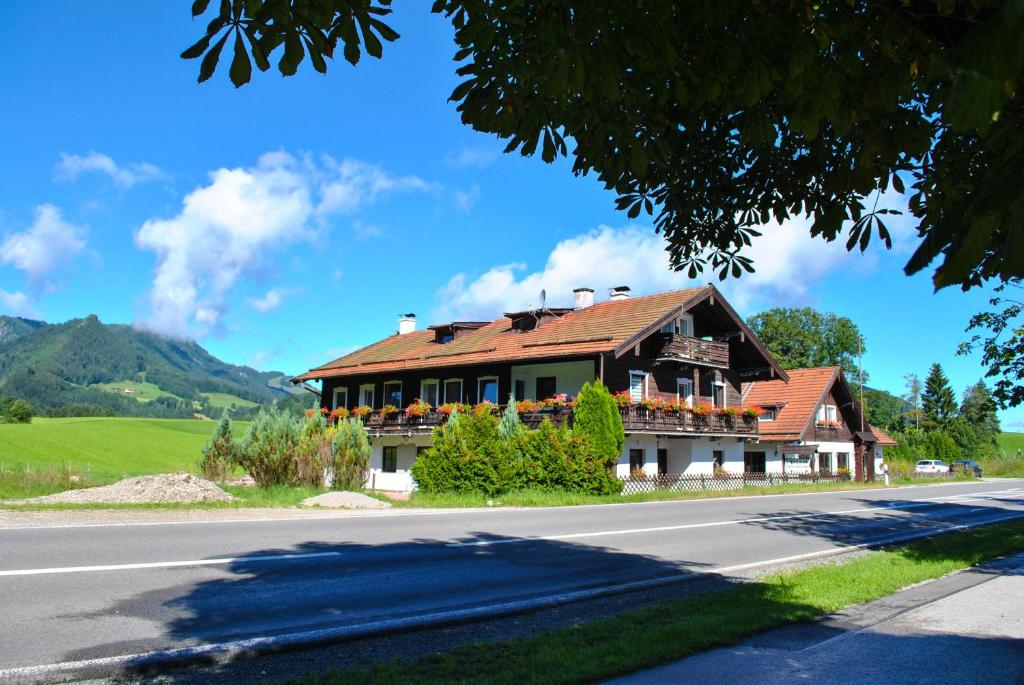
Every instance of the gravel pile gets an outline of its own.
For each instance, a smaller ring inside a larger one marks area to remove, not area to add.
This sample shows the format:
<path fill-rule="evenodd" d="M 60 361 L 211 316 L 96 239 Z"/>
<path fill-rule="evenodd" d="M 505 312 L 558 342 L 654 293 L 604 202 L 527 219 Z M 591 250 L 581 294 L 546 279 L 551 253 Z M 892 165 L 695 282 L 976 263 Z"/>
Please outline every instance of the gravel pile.
<path fill-rule="evenodd" d="M 338 508 L 353 509 L 384 509 L 391 508 L 392 504 L 363 494 L 347 491 L 333 491 L 305 499 L 301 502 L 301 506 L 310 507 Z"/>
<path fill-rule="evenodd" d="M 228 501 L 236 499 L 212 482 L 187 473 L 174 473 L 135 477 L 122 480 L 110 485 L 73 490 L 22 500 L 23 503 L 88 503 L 115 504 Z"/>

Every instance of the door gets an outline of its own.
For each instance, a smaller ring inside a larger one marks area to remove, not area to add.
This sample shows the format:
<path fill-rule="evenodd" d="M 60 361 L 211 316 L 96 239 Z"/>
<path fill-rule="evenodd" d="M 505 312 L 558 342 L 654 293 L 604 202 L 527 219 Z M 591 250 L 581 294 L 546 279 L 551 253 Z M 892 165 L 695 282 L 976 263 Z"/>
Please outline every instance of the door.
<path fill-rule="evenodd" d="M 536 380 L 536 400 L 541 401 L 553 397 L 556 393 L 556 377 L 538 377 Z"/>
<path fill-rule="evenodd" d="M 657 448 L 657 453 L 658 475 L 664 475 L 668 473 L 668 457 L 666 448 Z"/>
<path fill-rule="evenodd" d="M 762 451 L 756 452 L 744 452 L 744 473 L 766 473 L 766 452 Z"/>

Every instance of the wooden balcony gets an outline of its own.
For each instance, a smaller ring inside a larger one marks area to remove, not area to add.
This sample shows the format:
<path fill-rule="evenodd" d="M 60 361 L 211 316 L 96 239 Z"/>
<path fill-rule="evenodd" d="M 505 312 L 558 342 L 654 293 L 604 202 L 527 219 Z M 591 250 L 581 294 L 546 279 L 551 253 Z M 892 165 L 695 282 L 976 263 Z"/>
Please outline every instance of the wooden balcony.
<path fill-rule="evenodd" d="M 758 437 L 758 419 L 741 416 L 718 415 L 713 413 L 701 416 L 688 412 L 666 412 L 659 410 L 649 410 L 638 407 L 620 408 L 625 433 L 689 437 Z M 363 418 L 369 434 L 374 437 L 396 435 L 400 436 L 429 435 L 435 427 L 446 423 L 448 416 L 434 411 L 419 417 L 411 417 L 402 412 L 383 417 L 377 412 Z M 572 423 L 573 414 L 571 409 L 561 409 L 520 415 L 520 421 L 529 428 L 536 428 L 546 417 L 557 424 L 567 422 Z M 505 407 L 498 407 L 495 411 L 503 411 Z"/>
<path fill-rule="evenodd" d="M 757 437 L 759 433 L 759 424 L 757 418 L 752 417 L 721 415 L 715 414 L 699 415 L 688 412 L 666 412 L 659 410 L 649 410 L 637 407 L 619 409 L 626 433 L 692 437 L 708 436 L 713 437 Z"/>
<path fill-rule="evenodd" d="M 848 441 L 853 438 L 848 431 L 837 426 L 819 424 L 814 426 L 814 442 L 839 442 Z"/>
<path fill-rule="evenodd" d="M 660 334 L 660 342 L 655 338 L 654 358 L 661 361 L 676 361 L 715 368 L 729 369 L 729 348 L 728 343 L 708 340 L 676 334 Z"/>

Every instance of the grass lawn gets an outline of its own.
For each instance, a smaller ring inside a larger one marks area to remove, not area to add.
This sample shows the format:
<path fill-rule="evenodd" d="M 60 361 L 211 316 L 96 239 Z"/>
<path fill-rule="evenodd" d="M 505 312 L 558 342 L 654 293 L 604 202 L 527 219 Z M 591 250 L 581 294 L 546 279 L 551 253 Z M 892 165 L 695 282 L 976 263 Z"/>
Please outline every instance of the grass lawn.
<path fill-rule="evenodd" d="M 1002 432 L 997 437 L 997 441 L 999 446 L 1004 453 L 1009 456 L 1015 456 L 1019 450 L 1024 452 L 1024 433 L 1020 432 Z"/>
<path fill-rule="evenodd" d="M 94 483 L 102 483 L 129 476 L 178 471 L 195 472 L 201 449 L 216 426 L 215 422 L 198 420 L 107 417 L 85 417 L 81 418 L 36 418 L 29 424 L 0 424 L 0 461 L 5 469 L 27 465 L 36 470 L 65 467 L 86 477 Z M 241 436 L 249 424 L 237 421 L 234 425 L 237 436 Z"/>
<path fill-rule="evenodd" d="M 888 595 L 910 585 L 947 574 L 1024 548 L 1024 522 L 1016 521 L 917 542 L 891 550 L 874 552 L 845 561 L 817 564 L 800 570 L 779 572 L 726 591 L 690 597 L 528 637 L 490 644 L 469 646 L 407 662 L 398 661 L 368 669 L 348 669 L 301 680 L 308 685 L 354 685 L 362 683 L 426 684 L 431 683 L 534 683 L 547 684 L 597 682 L 662 664 L 714 647 L 730 645 L 750 635 L 785 624 L 799 622 Z"/>
<path fill-rule="evenodd" d="M 229 409 L 233 405 L 237 407 L 255 407 L 259 404 L 234 395 L 225 393 L 200 393 L 213 407 Z"/>
<path fill-rule="evenodd" d="M 847 490 L 875 489 L 884 487 L 881 481 L 867 483 L 851 482 L 835 484 L 822 483 L 790 484 L 760 487 L 752 486 L 720 491 L 691 491 L 681 492 L 665 490 L 629 495 L 592 495 L 572 492 L 531 490 L 512 492 L 490 498 L 482 493 L 442 493 L 430 494 L 414 491 L 408 501 L 395 502 L 396 506 L 453 508 L 461 507 L 511 506 L 520 507 L 543 506 L 565 506 L 679 500 L 762 495 L 770 495 Z M 971 481 L 976 480 L 969 476 L 960 475 L 950 478 L 891 479 L 891 485 L 913 485 Z"/>

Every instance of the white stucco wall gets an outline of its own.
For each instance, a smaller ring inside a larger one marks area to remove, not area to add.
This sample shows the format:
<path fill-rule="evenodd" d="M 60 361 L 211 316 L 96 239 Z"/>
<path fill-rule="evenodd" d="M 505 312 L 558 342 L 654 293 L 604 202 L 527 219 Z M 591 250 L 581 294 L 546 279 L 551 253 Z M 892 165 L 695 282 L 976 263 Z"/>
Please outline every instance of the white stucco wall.
<path fill-rule="evenodd" d="M 848 454 L 847 465 L 851 472 L 851 477 L 856 477 L 855 471 L 856 467 L 854 446 L 852 442 L 825 442 L 817 443 L 805 441 L 798 444 L 805 445 L 817 445 L 819 454 L 812 460 L 797 462 L 791 461 L 786 464 L 785 473 L 808 473 L 819 466 L 818 461 L 822 453 L 828 453 L 832 454 L 831 467 L 833 471 L 838 467 L 838 454 L 844 452 Z M 762 441 L 757 443 L 750 443 L 745 446 L 746 451 L 764 451 L 766 455 L 766 473 L 783 473 L 783 459 L 787 446 L 783 443 Z"/>
<path fill-rule="evenodd" d="M 407 438 L 399 436 L 391 436 L 371 438 L 370 474 L 366 486 L 372 489 L 405 492 L 411 491 L 414 487 L 411 471 L 412 464 L 416 457 L 417 448 L 423 446 L 429 446 L 432 440 L 430 435 Z M 393 472 L 383 472 L 383 446 L 397 446 L 397 470 Z"/>
<path fill-rule="evenodd" d="M 662 438 L 646 435 L 627 435 L 624 449 L 616 468 L 617 475 L 624 477 L 630 475 L 630 449 L 640 449 L 644 450 L 644 473 L 655 476 L 658 472 L 657 452 L 659 448 L 667 449 L 667 473 L 675 475 L 710 475 L 714 473 L 713 460 L 715 450 L 723 450 L 723 468 L 730 473 L 743 473 L 743 441 L 733 438 L 712 439 Z"/>
<path fill-rule="evenodd" d="M 514 390 L 516 380 L 524 381 L 525 397 L 517 397 L 517 399 L 542 400 L 547 398 L 536 398 L 536 378 L 541 377 L 556 377 L 556 393 L 563 393 L 573 396 L 578 394 L 585 383 L 595 380 L 594 365 L 593 361 L 567 362 L 513 366 L 511 370 L 512 387 Z"/>

